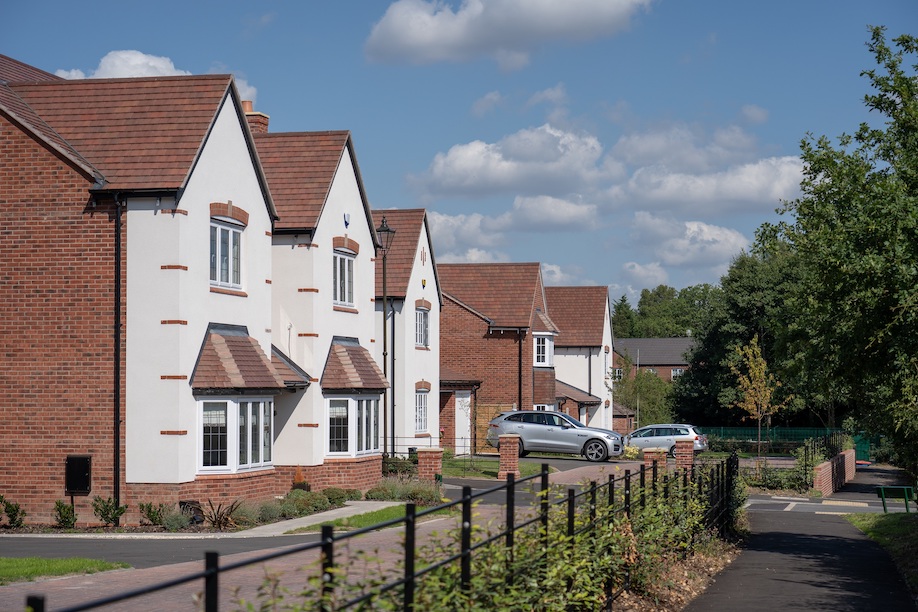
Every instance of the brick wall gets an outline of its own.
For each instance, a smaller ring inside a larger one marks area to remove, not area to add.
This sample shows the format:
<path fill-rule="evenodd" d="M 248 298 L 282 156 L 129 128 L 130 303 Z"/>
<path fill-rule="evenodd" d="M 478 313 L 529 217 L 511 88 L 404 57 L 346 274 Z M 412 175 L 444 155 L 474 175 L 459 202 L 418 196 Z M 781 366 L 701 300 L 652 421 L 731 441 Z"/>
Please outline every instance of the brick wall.
<path fill-rule="evenodd" d="M 312 490 L 320 490 L 331 487 L 358 489 L 364 492 L 377 485 L 382 477 L 382 458 L 380 454 L 352 458 L 326 458 L 323 465 L 315 466 L 305 466 L 301 468 L 305 479 L 311 486 Z M 294 477 L 295 466 L 285 466 L 277 470 L 282 473 L 282 479 L 287 483 L 287 490 Z"/>
<path fill-rule="evenodd" d="M 533 404 L 555 404 L 557 400 L 557 394 L 555 380 L 555 372 L 554 368 L 537 367 L 532 369 L 533 391 Z M 574 413 L 570 415 L 579 418 L 576 403 L 571 402 Z"/>
<path fill-rule="evenodd" d="M 532 359 L 533 355 L 532 337 L 528 333 L 523 337 L 522 354 L 522 400 L 519 391 L 519 346 L 520 338 L 516 331 L 489 332 L 487 323 L 450 300 L 444 300 L 440 321 L 441 355 L 441 364 L 466 374 L 471 378 L 483 381 L 477 393 L 477 403 L 482 404 L 516 404 L 520 407 L 531 408 L 533 401 Z"/>
<path fill-rule="evenodd" d="M 64 471 L 67 454 L 92 456 L 92 495 L 113 496 L 114 404 L 114 237 L 113 206 L 102 204 L 95 208 L 88 207 L 90 181 L 0 117 L 0 206 L 4 221 L 0 230 L 0 335 L 3 339 L 0 385 L 2 389 L 0 432 L 4 450 L 0 468 L 0 492 L 9 500 L 20 504 L 27 513 L 27 522 L 52 522 L 54 500 L 65 500 Z M 88 497 L 74 499 L 79 516 L 92 515 Z M 124 360 L 123 339 L 119 359 Z M 123 440 L 123 425 L 117 435 Z"/>
<path fill-rule="evenodd" d="M 819 490 L 824 497 L 830 496 L 855 477 L 856 467 L 856 455 L 855 450 L 849 449 L 837 455 L 828 461 L 820 464 L 814 468 L 814 477 L 813 488 Z"/>
<path fill-rule="evenodd" d="M 440 395 L 439 412 L 439 419 L 440 427 L 443 431 L 443 435 L 439 442 L 441 447 L 455 451 L 455 437 L 456 433 L 455 426 L 455 394 L 452 392 L 445 392 L 441 391 Z"/>

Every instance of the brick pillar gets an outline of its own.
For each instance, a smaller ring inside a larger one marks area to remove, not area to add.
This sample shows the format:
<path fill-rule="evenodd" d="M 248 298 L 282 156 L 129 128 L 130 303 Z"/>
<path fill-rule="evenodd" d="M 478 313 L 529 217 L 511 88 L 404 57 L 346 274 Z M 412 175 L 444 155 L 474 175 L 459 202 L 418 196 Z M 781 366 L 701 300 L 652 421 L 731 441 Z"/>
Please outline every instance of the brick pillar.
<path fill-rule="evenodd" d="M 691 470 L 694 460 L 694 442 L 690 440 L 686 440 L 684 441 L 676 441 L 675 456 L 676 454 L 676 465 L 677 469 L 682 469 Z"/>
<path fill-rule="evenodd" d="M 498 477 L 499 480 L 505 480 L 508 474 L 513 473 L 516 479 L 520 477 L 519 464 L 519 440 L 520 436 L 515 434 L 504 434 L 499 436 L 500 457 Z"/>
<path fill-rule="evenodd" d="M 437 480 L 437 475 L 442 475 L 442 465 L 443 449 L 439 448 L 423 447 L 417 449 L 418 465 L 418 477 L 420 481 L 424 481 L 433 482 Z"/>
<path fill-rule="evenodd" d="M 643 452 L 644 464 L 648 471 L 652 469 L 654 461 L 656 461 L 658 466 L 658 470 L 667 470 L 667 450 L 663 448 L 645 448 Z"/>

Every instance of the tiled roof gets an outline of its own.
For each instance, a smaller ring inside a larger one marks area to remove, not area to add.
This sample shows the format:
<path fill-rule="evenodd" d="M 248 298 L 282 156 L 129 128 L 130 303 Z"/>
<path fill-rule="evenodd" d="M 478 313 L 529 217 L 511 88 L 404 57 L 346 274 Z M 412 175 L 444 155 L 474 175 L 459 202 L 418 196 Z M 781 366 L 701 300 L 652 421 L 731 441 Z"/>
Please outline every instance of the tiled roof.
<path fill-rule="evenodd" d="M 694 339 L 690 337 L 677 337 L 675 338 L 615 338 L 613 349 L 620 355 L 629 357 L 636 366 L 671 365 L 680 365 L 688 363 L 685 354 L 693 347 Z"/>
<path fill-rule="evenodd" d="M 375 390 L 382 391 L 389 386 L 381 370 L 367 350 L 358 343 L 355 339 L 335 337 L 330 348 L 324 371 L 321 380 L 321 387 L 324 391 L 335 390 Z"/>
<path fill-rule="evenodd" d="M 285 388 L 285 382 L 276 371 L 256 340 L 248 335 L 246 328 L 239 326 L 210 324 L 191 379 L 191 388 L 200 391 L 262 390 L 268 393 Z"/>
<path fill-rule="evenodd" d="M 309 386 L 310 382 L 310 376 L 288 357 L 276 347 L 272 345 L 271 358 L 272 365 L 284 381 L 288 388 L 305 388 Z"/>
<path fill-rule="evenodd" d="M 492 327 L 508 327 L 529 328 L 533 327 L 537 295 L 542 291 L 539 263 L 491 263 L 487 264 L 438 264 L 438 272 L 442 291 L 490 319 Z"/>
<path fill-rule="evenodd" d="M 554 287 L 549 286 L 545 288 L 548 307 L 552 320 L 560 328 L 560 335 L 554 340 L 557 347 L 596 347 L 603 345 L 603 333 L 607 315 L 606 306 L 608 302 L 608 289 L 604 286 L 588 286 Z"/>
<path fill-rule="evenodd" d="M 11 83 L 10 88 L 68 144 L 103 174 L 109 189 L 178 189 L 183 186 L 212 124 L 220 104 L 231 86 L 232 77 L 228 75 L 70 80 Z"/>
<path fill-rule="evenodd" d="M 561 399 L 566 398 L 578 403 L 578 404 L 597 405 L 602 403 L 601 398 L 597 397 L 571 385 L 556 379 L 555 383 L 556 391 L 556 396 Z"/>
<path fill-rule="evenodd" d="M 384 217 L 389 226 L 395 231 L 387 258 L 386 274 L 387 273 L 386 285 L 387 296 L 395 298 L 403 298 L 407 295 L 408 285 L 418 248 L 423 233 L 427 230 L 425 209 L 386 209 L 373 212 L 373 227 L 380 226 Z M 376 296 L 381 298 L 383 278 L 382 255 L 380 251 L 376 259 Z M 430 277 L 427 283 L 434 283 L 436 279 L 435 261 L 432 253 L 427 253 L 427 263 L 430 267 Z"/>
<path fill-rule="evenodd" d="M 350 146 L 350 131 L 326 131 L 322 132 L 264 133 L 253 134 L 256 146 L 279 217 L 275 228 L 281 230 L 314 229 L 318 223 L 336 173 L 343 156 Z"/>
<path fill-rule="evenodd" d="M 56 81 L 63 80 L 62 78 L 4 55 L 0 54 L 0 82 L 41 81 Z"/>
<path fill-rule="evenodd" d="M 462 372 L 441 364 L 439 369 L 440 371 L 440 380 L 441 384 L 446 383 L 464 383 L 479 384 L 483 381 L 474 378 Z"/>
<path fill-rule="evenodd" d="M 635 416 L 635 411 L 613 401 L 612 406 L 612 417 L 618 417 Z"/>

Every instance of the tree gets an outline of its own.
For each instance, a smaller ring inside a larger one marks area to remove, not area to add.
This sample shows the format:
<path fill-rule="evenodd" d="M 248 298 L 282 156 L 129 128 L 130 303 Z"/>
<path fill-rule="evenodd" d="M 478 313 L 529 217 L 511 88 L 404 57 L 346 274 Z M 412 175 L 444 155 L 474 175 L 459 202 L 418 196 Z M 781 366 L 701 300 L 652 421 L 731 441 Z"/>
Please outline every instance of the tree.
<path fill-rule="evenodd" d="M 918 39 L 907 34 L 894 39 L 895 49 L 887 44 L 883 27 L 874 27 L 868 46 L 879 67 L 862 72 L 874 91 L 864 97 L 867 108 L 884 120 L 880 128 L 863 123 L 853 136 L 842 134 L 836 147 L 825 137 L 804 139 L 801 146 L 804 165 L 801 198 L 786 203 L 782 212 L 796 216 L 794 222 L 780 225 L 777 230 L 794 250 L 802 268 L 801 283 L 793 298 L 797 307 L 799 337 L 790 341 L 789 350 L 798 352 L 809 364 L 819 364 L 813 376 L 821 390 L 833 390 L 836 401 L 849 407 L 863 428 L 889 436 L 912 470 L 918 469 L 918 75 L 918 64 L 912 63 L 909 71 L 903 67 L 904 58 L 918 55 Z"/>
<path fill-rule="evenodd" d="M 656 423 L 667 423 L 673 421 L 670 396 L 672 385 L 655 374 L 640 370 L 636 371 L 630 359 L 625 358 L 622 363 L 622 378 L 615 382 L 613 392 L 616 402 L 634 411 L 636 415 L 636 427 Z"/>
<path fill-rule="evenodd" d="M 743 367 L 732 365 L 731 370 L 736 377 L 739 385 L 739 397 L 733 405 L 744 411 L 757 422 L 758 444 L 759 455 L 761 455 L 761 427 L 763 419 L 776 413 L 786 405 L 790 398 L 786 398 L 780 403 L 775 403 L 773 399 L 777 390 L 782 385 L 768 370 L 767 364 L 762 355 L 757 334 L 748 345 L 740 347 L 736 350 Z"/>
<path fill-rule="evenodd" d="M 629 338 L 634 336 L 635 313 L 627 299 L 627 295 L 622 295 L 621 299 L 613 303 L 611 319 L 613 338 Z"/>

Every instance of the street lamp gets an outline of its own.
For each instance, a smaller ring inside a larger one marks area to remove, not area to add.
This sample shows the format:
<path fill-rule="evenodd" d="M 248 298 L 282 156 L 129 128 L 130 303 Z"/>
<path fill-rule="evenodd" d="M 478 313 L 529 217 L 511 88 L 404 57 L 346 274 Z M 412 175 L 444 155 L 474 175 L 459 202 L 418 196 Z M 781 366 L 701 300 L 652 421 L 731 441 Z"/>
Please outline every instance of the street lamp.
<path fill-rule="evenodd" d="M 383 300 L 383 373 L 388 383 L 388 377 L 387 359 L 388 353 L 387 322 L 388 316 L 387 275 L 387 255 L 394 238 L 395 230 L 388 225 L 384 215 L 380 226 L 376 230 L 379 241 L 379 249 L 382 253 L 383 286 L 382 284 Z M 389 416 L 389 391 L 385 390 L 384 395 L 383 417 L 384 423 L 384 455 L 388 451 L 385 437 L 388 429 L 391 441 L 391 456 L 395 457 L 395 426 L 394 395 L 391 402 L 391 420 Z"/>

